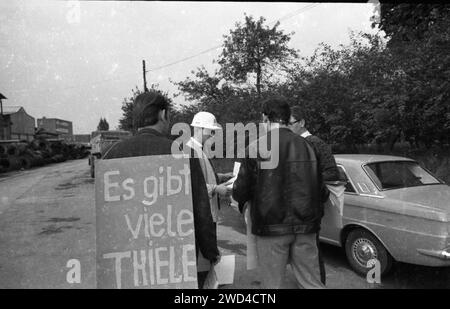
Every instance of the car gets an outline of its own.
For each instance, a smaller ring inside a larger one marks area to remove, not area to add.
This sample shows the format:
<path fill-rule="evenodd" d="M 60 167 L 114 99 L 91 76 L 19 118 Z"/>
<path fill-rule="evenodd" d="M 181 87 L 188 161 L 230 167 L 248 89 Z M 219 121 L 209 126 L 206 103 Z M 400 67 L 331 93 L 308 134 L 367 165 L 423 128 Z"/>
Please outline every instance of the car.
<path fill-rule="evenodd" d="M 92 137 L 90 143 L 91 147 L 90 154 L 88 159 L 88 163 L 90 167 L 90 174 L 92 178 L 95 178 L 95 161 L 101 159 L 104 154 L 116 143 L 121 140 L 125 139 L 131 136 L 131 132 L 127 131 L 117 130 L 109 130 L 107 131 L 95 131 L 91 133 Z"/>
<path fill-rule="evenodd" d="M 436 267 L 450 267 L 450 187 L 412 159 L 394 156 L 375 155 L 347 154 L 345 155 L 335 155 L 337 165 L 345 184 L 344 201 L 342 208 L 336 204 L 326 203 L 319 239 L 323 242 L 343 247 L 350 266 L 361 275 L 365 275 L 373 268 L 374 262 L 378 261 L 381 275 L 387 274 L 396 261 L 413 264 Z"/>

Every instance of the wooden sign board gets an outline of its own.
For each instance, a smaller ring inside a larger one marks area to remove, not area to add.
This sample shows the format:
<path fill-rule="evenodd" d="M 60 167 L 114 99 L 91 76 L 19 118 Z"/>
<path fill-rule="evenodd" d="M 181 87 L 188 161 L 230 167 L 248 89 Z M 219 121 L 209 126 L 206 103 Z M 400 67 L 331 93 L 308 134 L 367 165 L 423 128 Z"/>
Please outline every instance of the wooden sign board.
<path fill-rule="evenodd" d="M 197 277 L 195 243 L 191 184 L 189 162 L 188 158 L 175 158 L 171 155 L 163 155 L 103 160 L 99 160 L 95 173 L 96 209 L 97 280 L 97 288 L 197 288 Z"/>

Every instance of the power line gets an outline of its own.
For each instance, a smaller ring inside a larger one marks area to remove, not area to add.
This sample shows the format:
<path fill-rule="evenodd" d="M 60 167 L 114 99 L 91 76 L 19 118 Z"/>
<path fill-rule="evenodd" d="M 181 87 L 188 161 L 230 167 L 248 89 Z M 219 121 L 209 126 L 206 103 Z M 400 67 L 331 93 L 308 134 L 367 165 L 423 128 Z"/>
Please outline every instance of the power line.
<path fill-rule="evenodd" d="M 202 51 L 196 54 L 186 57 L 170 63 L 148 69 L 144 72 L 151 72 L 159 70 L 194 58 L 204 54 L 222 47 L 222 45 L 219 45 L 212 47 Z M 278 19 L 268 24 L 271 26 L 282 21 L 289 19 L 301 13 L 305 12 L 314 8 L 320 5 L 322 3 L 317 3 L 313 4 L 310 4 L 295 11 L 285 15 Z M 136 74 L 136 71 L 121 74 L 119 77 L 114 77 L 108 78 L 94 82 L 88 84 L 92 87 L 94 87 L 105 82 L 116 81 L 122 80 L 126 77 Z M 80 85 L 74 85 L 72 86 L 64 87 L 64 89 L 73 89 L 83 87 Z M 22 93 L 30 91 L 28 90 L 20 90 L 16 91 L 12 91 L 11 93 Z M 51 89 L 36 89 L 39 91 L 51 91 L 55 89 L 55 88 Z"/>
<path fill-rule="evenodd" d="M 218 45 L 220 46 L 216 46 L 203 51 L 197 54 L 181 59 L 174 62 L 157 67 L 147 70 L 147 72 L 151 72 L 154 71 L 170 66 L 186 61 L 201 55 L 206 53 L 217 49 L 221 47 L 223 45 Z"/>
<path fill-rule="evenodd" d="M 281 18 L 276 21 L 272 22 L 271 26 L 272 25 L 276 23 L 276 22 L 280 22 L 287 19 L 291 18 L 303 12 L 305 12 L 316 7 L 320 5 L 322 3 L 317 3 L 315 4 L 311 4 L 304 7 L 285 16 Z"/>
<path fill-rule="evenodd" d="M 162 69 L 191 59 L 206 53 L 217 49 L 221 47 L 222 47 L 222 45 L 218 45 L 211 48 L 205 50 L 193 55 L 164 65 L 152 68 L 151 68 L 146 72 L 150 72 Z M 284 20 L 286 20 L 306 11 L 316 7 L 320 5 L 320 3 L 315 3 L 317 4 L 310 4 L 298 10 L 288 14 L 284 16 L 279 19 L 272 22 L 268 25 L 273 25 Z"/>

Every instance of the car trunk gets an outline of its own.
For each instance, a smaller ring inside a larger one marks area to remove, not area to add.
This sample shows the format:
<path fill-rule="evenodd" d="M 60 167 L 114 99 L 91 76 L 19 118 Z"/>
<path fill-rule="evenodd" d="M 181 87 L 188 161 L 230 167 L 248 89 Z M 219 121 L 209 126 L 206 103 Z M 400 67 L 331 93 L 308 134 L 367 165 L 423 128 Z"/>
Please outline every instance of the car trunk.
<path fill-rule="evenodd" d="M 386 197 L 411 203 L 428 208 L 432 208 L 450 215 L 450 186 L 443 184 L 436 184 L 434 185 L 428 185 L 388 190 L 382 192 Z"/>

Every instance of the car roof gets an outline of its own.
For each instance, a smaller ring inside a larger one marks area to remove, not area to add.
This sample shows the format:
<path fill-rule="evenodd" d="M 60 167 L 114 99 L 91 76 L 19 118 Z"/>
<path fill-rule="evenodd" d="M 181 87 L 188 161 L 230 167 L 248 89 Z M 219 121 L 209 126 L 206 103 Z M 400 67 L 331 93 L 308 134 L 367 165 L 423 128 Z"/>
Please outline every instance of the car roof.
<path fill-rule="evenodd" d="M 357 163 L 364 164 L 377 162 L 390 161 L 414 161 L 413 159 L 404 157 L 396 156 L 385 155 L 369 154 L 336 154 L 338 155 L 334 155 L 335 158 L 338 163 L 340 162 Z"/>

